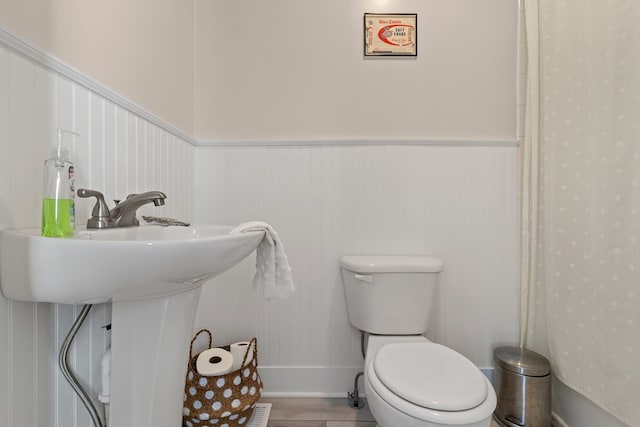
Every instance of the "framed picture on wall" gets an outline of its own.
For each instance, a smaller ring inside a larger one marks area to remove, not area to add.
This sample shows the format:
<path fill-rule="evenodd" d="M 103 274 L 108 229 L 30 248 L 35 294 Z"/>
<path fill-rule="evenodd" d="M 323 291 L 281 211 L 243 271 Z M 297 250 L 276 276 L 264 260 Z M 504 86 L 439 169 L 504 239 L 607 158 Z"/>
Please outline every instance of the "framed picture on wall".
<path fill-rule="evenodd" d="M 364 56 L 417 56 L 417 14 L 390 14 L 364 13 Z"/>

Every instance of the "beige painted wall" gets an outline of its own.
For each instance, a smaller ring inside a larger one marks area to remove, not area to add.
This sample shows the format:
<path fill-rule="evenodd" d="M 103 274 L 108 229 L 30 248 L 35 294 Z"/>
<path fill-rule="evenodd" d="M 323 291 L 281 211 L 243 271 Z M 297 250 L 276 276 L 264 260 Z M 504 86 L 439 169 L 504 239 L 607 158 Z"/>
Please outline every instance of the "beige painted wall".
<path fill-rule="evenodd" d="M 301 2 L 297 0 L 270 0 L 266 2 L 205 0 L 119 0 L 97 1 L 73 0 L 0 0 L 0 25 L 107 85 L 112 89 L 184 131 L 202 139 L 349 138 L 431 138 L 516 139 L 516 42 L 517 2 L 510 0 L 396 0 L 391 7 L 386 0 L 327 0 L 320 2 Z M 418 12 L 418 58 L 364 59 L 362 53 L 362 16 L 364 12 Z"/>
<path fill-rule="evenodd" d="M 298 0 L 236 1 L 195 0 L 195 88 L 195 135 L 199 138 L 238 139 L 301 138 L 427 138 L 516 139 L 516 58 L 518 3 L 513 0 L 351 0 L 302 1 Z M 418 58 L 363 58 L 363 16 L 365 12 L 401 12 L 418 14 Z"/>
<path fill-rule="evenodd" d="M 18 1 L 0 0 L 0 25 L 17 36 L 50 53 L 175 126 L 189 133 L 193 133 L 193 66 L 194 62 L 193 43 L 193 0 L 22 0 Z"/>

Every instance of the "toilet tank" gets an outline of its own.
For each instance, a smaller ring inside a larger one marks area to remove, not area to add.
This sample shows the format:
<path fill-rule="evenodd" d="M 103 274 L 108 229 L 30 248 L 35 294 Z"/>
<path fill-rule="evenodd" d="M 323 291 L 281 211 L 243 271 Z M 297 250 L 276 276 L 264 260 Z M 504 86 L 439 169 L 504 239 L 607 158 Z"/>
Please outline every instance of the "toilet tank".
<path fill-rule="evenodd" d="M 428 256 L 342 256 L 341 261 L 342 272 L 349 318 L 353 326 L 368 333 L 386 335 L 406 335 L 421 334 L 427 331 L 433 308 L 439 274 L 443 269 L 443 263 L 439 258 Z"/>

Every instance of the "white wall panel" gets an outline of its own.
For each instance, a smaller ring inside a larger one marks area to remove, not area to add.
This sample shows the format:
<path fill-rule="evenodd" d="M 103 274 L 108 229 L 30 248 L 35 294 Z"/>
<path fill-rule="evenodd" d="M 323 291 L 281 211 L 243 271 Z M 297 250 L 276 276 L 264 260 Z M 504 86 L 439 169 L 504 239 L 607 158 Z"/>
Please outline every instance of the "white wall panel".
<path fill-rule="evenodd" d="M 54 376 L 54 372 L 51 367 L 57 356 L 57 348 L 55 344 L 53 335 L 48 333 L 42 332 L 51 330 L 51 325 L 55 324 L 54 311 L 55 305 L 43 303 L 38 303 L 36 306 L 36 322 L 32 337 L 35 342 L 34 352 L 36 358 L 34 366 L 35 372 L 35 392 L 33 401 L 35 418 L 34 426 L 46 426 L 50 425 L 53 414 L 53 405 L 55 393 L 54 388 L 55 381 Z"/>
<path fill-rule="evenodd" d="M 208 284 L 203 290 L 196 326 L 212 328 L 217 342 L 221 344 L 258 335 L 261 365 L 266 376 L 274 378 L 270 393 L 345 394 L 344 380 L 322 382 L 321 378 L 339 378 L 340 369 L 357 369 L 361 364 L 359 334 L 349 325 L 338 261 L 342 254 L 434 254 L 444 259 L 436 318 L 431 337 L 463 353 L 481 367 L 492 367 L 492 348 L 499 344 L 518 341 L 518 304 L 516 238 L 516 147 L 409 146 L 387 145 L 358 146 L 336 145 L 332 146 L 200 147 L 197 162 L 198 222 L 233 224 L 251 220 L 264 220 L 274 226 L 284 241 L 297 286 L 297 294 L 287 301 L 263 301 L 251 291 L 254 257 Z M 304 373 L 319 383 L 299 389 L 295 377 Z M 351 387 L 352 378 L 346 378 L 346 384 Z"/>
<path fill-rule="evenodd" d="M 10 359 L 12 367 L 9 380 L 14 394 L 12 401 L 13 423 L 25 422 L 27 425 L 35 423 L 34 415 L 35 403 L 32 399 L 17 399 L 16 396 L 29 396 L 35 394 L 35 365 L 34 360 L 35 356 L 33 335 L 35 330 L 34 319 L 35 305 L 30 303 L 12 302 L 10 323 L 11 327 L 11 350 Z"/>
<path fill-rule="evenodd" d="M 78 132 L 76 160 L 77 187 L 87 187 L 104 192 L 108 201 L 125 198 L 128 193 L 155 190 L 165 191 L 169 197 L 164 207 L 143 209 L 141 213 L 174 217 L 191 221 L 194 217 L 194 146 L 125 108 L 63 76 L 42 67 L 0 46 L 0 159 L 3 165 L 0 169 L 0 228 L 39 227 L 41 214 L 42 165 L 49 152 L 53 128 L 60 127 Z M 90 417 L 57 368 L 58 350 L 80 309 L 72 306 L 11 302 L 0 296 L 0 427 L 45 427 L 50 426 L 91 427 Z M 95 305 L 88 319 L 79 332 L 70 354 L 71 365 L 96 402 L 100 386 L 100 362 L 109 342 L 109 334 L 101 327 L 110 322 L 110 305 Z M 85 224 L 94 201 L 77 198 L 77 224 Z"/>
<path fill-rule="evenodd" d="M 55 384 L 54 395 L 56 400 L 55 405 L 56 414 L 54 419 L 57 426 L 78 426 L 75 421 L 76 417 L 75 407 L 77 403 L 73 396 L 73 391 L 67 383 L 64 377 L 57 367 L 57 359 L 54 359 L 50 367 L 55 374 Z M 55 319 L 54 340 L 57 353 L 65 339 L 67 331 L 72 327 L 74 319 L 74 307 L 67 305 L 55 305 Z M 75 346 L 70 351 L 72 352 L 71 356 L 77 351 Z M 83 349 L 86 351 L 91 351 L 91 349 Z M 49 333 L 46 330 L 41 333 Z M 72 369 L 76 368 L 72 365 Z"/>

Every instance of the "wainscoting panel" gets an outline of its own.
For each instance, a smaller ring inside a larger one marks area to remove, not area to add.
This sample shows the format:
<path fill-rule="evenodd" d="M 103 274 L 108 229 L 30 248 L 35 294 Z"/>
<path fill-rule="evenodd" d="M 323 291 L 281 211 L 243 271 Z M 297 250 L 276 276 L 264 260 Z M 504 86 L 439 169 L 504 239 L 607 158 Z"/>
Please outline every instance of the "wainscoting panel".
<path fill-rule="evenodd" d="M 492 350 L 497 345 L 517 342 L 519 321 L 516 242 L 517 146 L 468 146 L 334 145 L 231 147 L 199 147 L 197 162 L 197 222 L 236 224 L 254 219 L 268 222 L 279 232 L 289 257 L 297 287 L 296 295 L 285 301 L 263 301 L 250 290 L 255 260 L 253 256 L 204 287 L 196 326 L 213 328 L 216 343 L 222 344 L 257 336 L 263 373 L 278 380 L 265 384 L 268 394 L 344 395 L 354 378 L 341 374 L 361 367 L 360 335 L 348 321 L 339 264 L 341 254 L 433 254 L 444 260 L 435 317 L 429 336 L 459 351 L 483 368 L 492 366 Z M 302 375 L 316 382 L 293 389 Z"/>
<path fill-rule="evenodd" d="M 152 190 L 163 190 L 168 196 L 165 207 L 147 207 L 140 213 L 174 217 L 191 222 L 195 215 L 194 180 L 195 146 L 158 122 L 142 117 L 120 102 L 117 95 L 110 97 L 99 94 L 79 83 L 50 69 L 48 65 L 4 47 L 0 38 L 0 205 L 0 229 L 11 228 L 39 227 L 41 215 L 42 164 L 49 155 L 49 148 L 56 127 L 72 130 L 79 133 L 76 150 L 76 186 L 102 191 L 112 206 L 112 199 L 123 199 L 130 193 Z M 90 427 L 91 419 L 57 368 L 58 350 L 81 307 L 8 301 L 0 295 L 0 426 L 45 427 L 49 426 Z M 72 368 L 90 391 L 95 403 L 100 390 L 100 366 L 102 357 L 110 342 L 109 333 L 102 327 L 110 322 L 110 305 L 95 305 L 69 353 Z M 85 224 L 94 202 L 76 198 L 77 224 Z"/>

